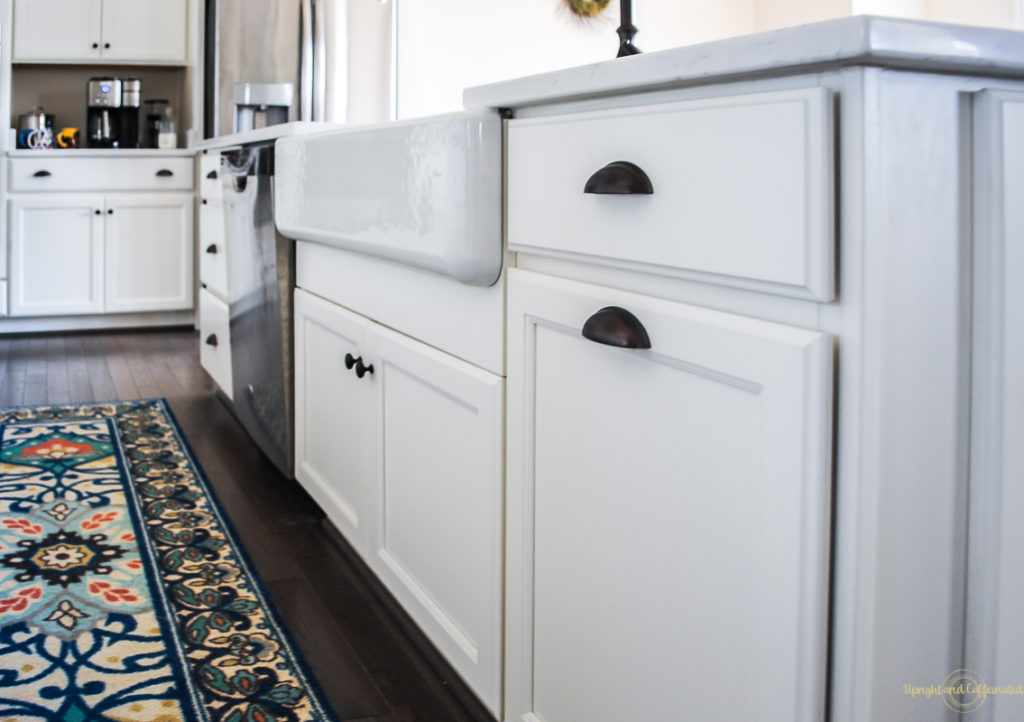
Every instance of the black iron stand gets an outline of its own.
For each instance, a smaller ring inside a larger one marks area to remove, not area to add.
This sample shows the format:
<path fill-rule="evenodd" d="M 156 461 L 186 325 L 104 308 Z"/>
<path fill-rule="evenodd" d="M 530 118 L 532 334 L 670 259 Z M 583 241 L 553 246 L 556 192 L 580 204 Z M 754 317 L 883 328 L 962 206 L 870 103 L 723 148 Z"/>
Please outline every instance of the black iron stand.
<path fill-rule="evenodd" d="M 620 10 L 620 26 L 617 31 L 620 41 L 617 57 L 639 54 L 643 52 L 633 44 L 633 39 L 638 30 L 632 23 L 632 0 L 619 0 Z"/>

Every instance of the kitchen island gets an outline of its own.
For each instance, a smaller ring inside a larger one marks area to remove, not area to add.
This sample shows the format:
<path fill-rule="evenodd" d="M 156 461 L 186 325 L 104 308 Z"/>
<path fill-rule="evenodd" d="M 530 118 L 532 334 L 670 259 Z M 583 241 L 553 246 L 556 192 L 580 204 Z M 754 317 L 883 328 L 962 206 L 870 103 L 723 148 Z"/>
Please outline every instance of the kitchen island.
<path fill-rule="evenodd" d="M 621 59 L 466 90 L 465 106 L 503 109 L 507 120 L 507 242 L 516 259 L 508 277 L 505 719 L 518 722 L 586 720 L 935 720 L 981 704 L 987 719 L 1017 719 L 1024 710 L 1020 697 L 954 698 L 911 694 L 964 668 L 991 685 L 1017 684 L 1024 657 L 1024 636 L 1013 616 L 1024 600 L 1018 573 L 1024 552 L 1016 520 L 1024 511 L 1019 486 L 1024 460 L 1010 442 L 1024 432 L 1023 307 L 1014 279 L 1024 268 L 1024 173 L 1024 33 L 866 17 L 857 17 Z"/>
<path fill-rule="evenodd" d="M 1024 663 L 1024 635 L 1012 615 L 1024 603 L 1021 493 L 1011 482 L 1024 475 L 1024 459 L 1011 443 L 1024 429 L 1024 299 L 1011 281 L 1024 264 L 1024 217 L 1011 200 L 1024 194 L 1024 33 L 858 17 L 615 60 L 466 90 L 467 113 L 502 118 L 504 159 L 489 162 L 504 173 L 504 234 L 492 209 L 474 239 L 504 252 L 504 270 L 494 286 L 474 286 L 439 271 L 405 231 L 445 199 L 473 217 L 480 210 L 446 166 L 444 135 L 427 132 L 431 118 L 281 141 L 293 206 L 278 204 L 298 240 L 296 379 L 298 479 L 490 711 L 506 722 L 674 722 L 678 720 L 950 720 L 977 706 L 986 719 L 1019 719 L 1021 698 L 917 693 L 948 678 L 1011 686 Z M 330 171 L 376 144 L 392 184 L 331 183 Z M 404 162 L 389 139 L 395 132 L 418 142 Z M 482 164 L 463 141 L 451 155 Z"/>

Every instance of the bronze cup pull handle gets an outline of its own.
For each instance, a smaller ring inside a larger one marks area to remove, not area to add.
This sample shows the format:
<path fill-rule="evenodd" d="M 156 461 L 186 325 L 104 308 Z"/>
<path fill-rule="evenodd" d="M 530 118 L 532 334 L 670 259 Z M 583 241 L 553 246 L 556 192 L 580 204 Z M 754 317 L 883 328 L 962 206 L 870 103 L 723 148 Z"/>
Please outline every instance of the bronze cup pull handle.
<path fill-rule="evenodd" d="M 627 310 L 616 306 L 609 306 L 601 309 L 588 318 L 582 329 L 582 335 L 586 338 L 601 344 L 624 348 L 637 349 L 651 349 L 651 342 L 646 330 L 637 317 Z"/>
<path fill-rule="evenodd" d="M 628 161 L 614 161 L 601 168 L 592 174 L 585 184 L 584 193 L 608 195 L 648 195 L 653 194 L 653 186 L 649 177 L 640 167 Z"/>

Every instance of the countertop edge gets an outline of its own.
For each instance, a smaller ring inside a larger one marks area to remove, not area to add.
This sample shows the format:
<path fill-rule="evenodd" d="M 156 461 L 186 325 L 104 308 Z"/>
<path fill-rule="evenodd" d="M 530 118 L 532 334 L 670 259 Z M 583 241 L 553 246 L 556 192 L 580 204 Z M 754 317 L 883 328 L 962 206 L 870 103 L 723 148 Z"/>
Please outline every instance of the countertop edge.
<path fill-rule="evenodd" d="M 703 84 L 741 76 L 756 77 L 796 71 L 810 72 L 854 65 L 867 65 L 933 72 L 964 72 L 1005 77 L 1024 77 L 1024 33 L 1018 31 L 872 16 L 855 16 L 615 59 L 466 89 L 462 100 L 465 108 L 513 108 L 604 95 Z"/>
<path fill-rule="evenodd" d="M 206 139 L 196 142 L 194 147 L 196 151 L 228 148 L 246 144 L 272 140 L 284 137 L 327 131 L 342 128 L 341 124 L 316 121 L 293 121 L 247 131 Z"/>

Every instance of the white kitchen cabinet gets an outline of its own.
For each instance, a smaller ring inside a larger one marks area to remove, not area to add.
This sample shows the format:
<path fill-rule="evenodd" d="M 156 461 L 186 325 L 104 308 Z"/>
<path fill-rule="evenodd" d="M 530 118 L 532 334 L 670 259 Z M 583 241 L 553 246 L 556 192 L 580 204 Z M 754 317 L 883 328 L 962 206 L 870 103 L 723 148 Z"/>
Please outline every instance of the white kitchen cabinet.
<path fill-rule="evenodd" d="M 507 659 L 506 719 L 557 722 L 675 721 L 682 711 L 700 720 L 821 720 L 824 708 L 830 496 L 831 341 L 825 334 L 514 269 L 509 273 Z M 649 334 L 650 349 L 615 347 L 583 337 L 581 330 L 592 314 L 606 307 L 625 308 Z"/>
<path fill-rule="evenodd" d="M 192 196 L 185 194 L 144 193 L 107 195 L 81 194 L 17 194 L 10 202 L 10 230 L 12 250 L 11 287 L 11 316 L 113 313 L 188 309 L 193 307 L 192 272 Z"/>
<path fill-rule="evenodd" d="M 75 62 L 160 63 L 183 64 L 187 59 L 187 0 L 14 0 L 13 62 Z"/>
<path fill-rule="evenodd" d="M 233 396 L 233 381 L 231 361 L 229 307 L 225 302 L 204 289 L 200 289 L 198 295 L 199 311 L 198 315 L 200 363 L 230 400 Z"/>
<path fill-rule="evenodd" d="M 104 278 L 105 298 L 104 311 L 108 313 L 120 312 L 188 309 L 193 307 L 192 196 L 188 194 L 147 193 L 110 195 L 105 198 L 104 234 L 105 273 Z"/>
<path fill-rule="evenodd" d="M 503 379 L 300 289 L 296 291 L 296 475 L 406 610 L 486 705 L 496 712 L 500 707 L 501 673 L 501 635 Z"/>
<path fill-rule="evenodd" d="M 373 497 L 375 451 L 370 447 L 375 438 L 370 428 L 368 416 L 372 407 L 372 383 L 357 378 L 356 374 L 345 366 L 346 357 L 357 358 L 369 322 L 364 318 L 301 290 L 295 290 L 295 394 L 296 476 L 352 545 L 364 558 L 368 558 Z"/>
<path fill-rule="evenodd" d="M 9 229 L 13 263 L 9 271 L 11 316 L 50 318 L 30 326 L 33 331 L 49 328 L 64 315 L 123 314 L 126 323 L 142 325 L 157 314 L 178 314 L 194 308 L 193 231 L 193 159 L 180 154 L 127 156 L 121 157 L 88 155 L 78 158 L 28 154 L 9 159 Z M 50 267 L 65 268 L 62 275 L 55 275 Z"/>
<path fill-rule="evenodd" d="M 503 464 L 503 379 L 417 341 L 374 324 L 368 328 L 367 347 L 375 368 L 378 500 L 371 564 L 387 587 L 492 712 L 500 709 L 501 679 Z"/>
<path fill-rule="evenodd" d="M 103 220 L 104 200 L 102 196 L 82 194 L 30 194 L 9 201 L 11 264 L 9 271 L 10 293 L 10 314 L 14 316 L 100 313 L 103 306 Z"/>
<path fill-rule="evenodd" d="M 833 294 L 834 202 L 833 98 L 830 89 L 818 86 L 668 102 L 647 102 L 632 106 L 520 119 L 509 126 L 509 144 L 517 148 L 508 165 L 509 235 L 511 250 L 555 256 L 793 296 L 830 300 Z"/>
<path fill-rule="evenodd" d="M 222 328 L 217 314 L 204 313 L 201 305 L 199 319 L 200 343 L 200 362 L 228 398 L 233 398 L 231 363 L 230 325 L 228 321 L 230 300 L 228 280 L 227 253 L 220 156 L 219 152 L 205 149 L 198 155 L 199 167 L 199 214 L 197 251 L 199 255 L 200 300 L 206 297 L 209 305 L 224 306 L 224 316 Z M 207 342 L 212 333 L 218 341 L 215 351 Z M 215 329 L 210 324 L 219 325 Z"/>
<path fill-rule="evenodd" d="M 200 254 L 199 271 L 202 285 L 224 300 L 228 300 L 228 287 L 227 256 L 225 240 L 224 211 L 222 206 L 212 204 L 202 203 L 199 208 L 199 237 L 197 246 Z"/>
<path fill-rule="evenodd" d="M 1024 656 L 1024 630 L 1018 618 L 1024 601 L 1024 583 L 1019 572 L 1024 561 L 1024 528 L 1019 521 L 1024 513 L 1024 453 L 1020 441 L 1024 420 L 1024 289 L 1018 280 L 1024 267 L 1024 210 L 1020 201 L 1024 194 L 1024 91 L 986 91 L 978 94 L 974 105 L 975 151 L 974 224 L 974 305 L 972 438 L 969 534 L 966 667 L 993 686 L 1009 684 L 1019 677 Z M 1020 719 L 1021 705 L 1019 696 L 993 693 L 970 718 L 998 722 Z"/>

